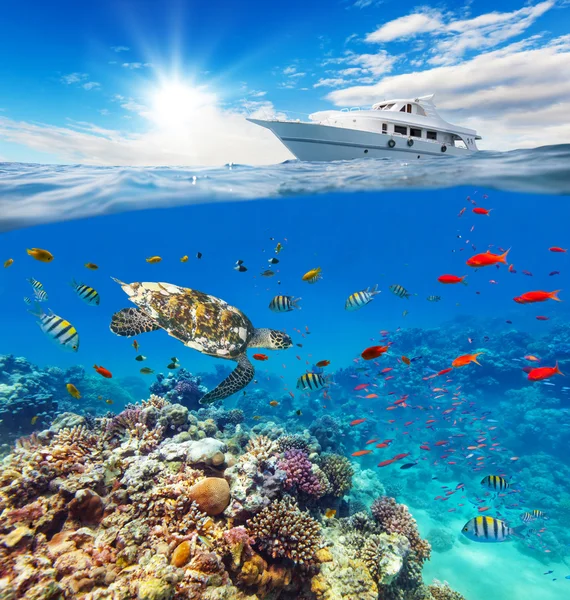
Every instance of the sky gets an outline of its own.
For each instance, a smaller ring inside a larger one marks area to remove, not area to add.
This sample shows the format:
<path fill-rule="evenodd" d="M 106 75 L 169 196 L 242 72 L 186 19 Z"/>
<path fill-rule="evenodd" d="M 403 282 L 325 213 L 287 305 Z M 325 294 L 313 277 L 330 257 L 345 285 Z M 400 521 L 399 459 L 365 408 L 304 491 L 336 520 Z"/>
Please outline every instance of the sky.
<path fill-rule="evenodd" d="M 244 120 L 246 115 L 261 116 L 278 111 L 292 111 L 302 118 L 317 111 L 356 106 L 367 107 L 379 100 L 435 93 L 435 105 L 447 121 L 476 129 L 483 137 L 480 149 L 502 150 L 570 142 L 570 0 L 524 0 L 410 3 L 387 0 L 328 0 L 290 0 L 286 3 L 262 3 L 250 0 L 205 2 L 160 0 L 32 1 L 3 5 L 0 72 L 0 161 L 103 165 L 179 165 L 270 164 L 293 158 L 270 132 Z"/>

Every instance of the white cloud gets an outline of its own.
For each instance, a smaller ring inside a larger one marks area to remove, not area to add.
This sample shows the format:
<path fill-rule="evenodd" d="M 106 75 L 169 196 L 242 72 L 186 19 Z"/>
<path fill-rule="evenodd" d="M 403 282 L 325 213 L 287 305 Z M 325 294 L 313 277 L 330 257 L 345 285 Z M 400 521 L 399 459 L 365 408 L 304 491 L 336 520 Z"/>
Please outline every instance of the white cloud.
<path fill-rule="evenodd" d="M 349 87 L 328 93 L 327 98 L 339 106 L 368 105 L 380 100 L 395 97 L 414 97 L 437 91 L 436 102 L 445 119 L 467 126 L 474 126 L 484 138 L 482 147 L 493 149 L 505 149 L 567 142 L 570 137 L 570 121 L 562 115 L 570 113 L 570 36 L 563 36 L 541 47 L 535 47 L 538 38 L 530 38 L 498 50 L 483 53 L 459 64 L 440 66 L 426 70 L 384 77 L 374 85 Z"/>
<path fill-rule="evenodd" d="M 383 3 L 383 0 L 355 0 L 355 1 L 352 6 L 359 9 L 367 8 L 371 6 L 378 6 Z"/>
<path fill-rule="evenodd" d="M 339 87 L 343 85 L 347 84 L 347 80 L 343 78 L 320 78 L 313 86 L 314 88 L 325 87 Z"/>
<path fill-rule="evenodd" d="M 207 94 L 207 101 L 200 105 L 189 106 L 187 112 L 169 127 L 160 127 L 161 116 L 150 108 L 143 112 L 143 124 L 147 130 L 140 133 L 128 133 L 118 130 L 105 129 L 86 123 L 71 123 L 64 127 L 38 123 L 24 122 L 0 117 L 0 138 L 56 157 L 58 161 L 96 165 L 119 165 L 132 166 L 155 165 L 221 165 L 231 162 L 245 164 L 274 164 L 293 157 L 271 132 L 246 121 L 244 115 L 234 110 L 223 110 L 217 101 L 212 103 L 212 94 Z M 263 110 L 274 112 L 271 102 L 253 102 L 248 107 L 252 115 L 260 115 Z M 130 99 L 122 103 L 130 106 L 129 110 L 145 107 L 132 105 Z"/>
<path fill-rule="evenodd" d="M 292 75 L 297 72 L 295 71 L 297 70 L 295 66 L 289 66 L 285 68 L 282 71 L 284 75 L 288 76 Z"/>
<path fill-rule="evenodd" d="M 126 52 L 130 50 L 130 48 L 129 47 L 118 45 L 120 46 L 111 46 L 111 48 L 114 52 L 118 53 L 122 52 Z"/>
<path fill-rule="evenodd" d="M 101 115 L 106 116 L 110 114 L 110 112 L 109 110 L 104 108 L 105 109 L 99 109 L 99 111 L 98 111 Z"/>
<path fill-rule="evenodd" d="M 134 62 L 124 62 L 126 63 L 122 63 L 122 67 L 134 70 L 152 66 L 152 64 L 150 63 Z"/>
<path fill-rule="evenodd" d="M 409 38 L 417 35 L 423 33 L 435 31 L 442 28 L 442 17 L 439 11 L 426 9 L 389 21 L 373 32 L 369 34 L 365 38 L 367 42 L 382 43 Z"/>
<path fill-rule="evenodd" d="M 148 110 L 144 105 L 138 103 L 131 98 L 124 102 L 120 105 L 123 109 L 141 114 Z"/>
<path fill-rule="evenodd" d="M 83 89 L 87 90 L 87 91 L 100 88 L 101 87 L 100 83 L 94 81 L 91 81 L 87 82 L 82 85 Z"/>
<path fill-rule="evenodd" d="M 88 74 L 84 73 L 76 72 L 61 76 L 60 81 L 65 84 L 69 85 L 81 82 L 88 78 Z"/>

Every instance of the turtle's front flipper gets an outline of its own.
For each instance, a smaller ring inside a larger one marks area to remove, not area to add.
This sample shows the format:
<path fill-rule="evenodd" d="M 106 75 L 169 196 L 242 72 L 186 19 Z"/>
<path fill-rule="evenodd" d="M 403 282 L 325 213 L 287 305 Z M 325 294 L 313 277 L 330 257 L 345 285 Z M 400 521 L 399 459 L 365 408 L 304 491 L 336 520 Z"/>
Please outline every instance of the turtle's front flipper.
<path fill-rule="evenodd" d="M 215 388 L 200 399 L 200 404 L 209 404 L 225 398 L 241 390 L 253 379 L 255 371 L 253 366 L 246 354 L 242 354 L 237 358 L 238 365 L 230 375 Z"/>
<path fill-rule="evenodd" d="M 119 311 L 113 315 L 110 327 L 111 331 L 118 335 L 129 337 L 160 329 L 152 319 L 136 308 L 126 308 Z"/>

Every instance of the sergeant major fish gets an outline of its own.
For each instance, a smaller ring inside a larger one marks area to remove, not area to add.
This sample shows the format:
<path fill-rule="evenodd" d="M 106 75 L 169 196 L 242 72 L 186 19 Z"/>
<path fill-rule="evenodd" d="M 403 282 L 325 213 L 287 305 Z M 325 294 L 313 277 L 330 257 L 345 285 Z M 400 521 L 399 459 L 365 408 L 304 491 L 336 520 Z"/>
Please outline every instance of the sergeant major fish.
<path fill-rule="evenodd" d="M 351 294 L 346 301 L 345 306 L 345 310 L 350 311 L 354 311 L 359 309 L 371 302 L 374 296 L 380 293 L 377 289 L 377 284 L 372 289 L 368 288 L 364 290 Z"/>
<path fill-rule="evenodd" d="M 292 296 L 276 295 L 271 301 L 268 308 L 274 312 L 288 312 L 292 311 L 296 308 L 299 308 L 297 304 L 302 299 L 298 298 L 295 298 Z"/>
<path fill-rule="evenodd" d="M 321 389 L 327 385 L 327 379 L 319 373 L 308 372 L 299 377 L 296 385 L 297 389 L 308 390 L 317 390 Z"/>
<path fill-rule="evenodd" d="M 73 288 L 81 300 L 82 299 L 87 305 L 100 305 L 100 297 L 98 292 L 93 288 L 84 284 L 75 282 L 73 279 L 70 284 Z"/>
<path fill-rule="evenodd" d="M 466 523 L 462 529 L 462 534 L 469 539 L 473 541 L 487 543 L 493 543 L 506 541 L 511 536 L 516 534 L 516 530 L 509 527 L 501 520 L 488 516 L 477 516 Z"/>
<path fill-rule="evenodd" d="M 43 332 L 51 339 L 67 350 L 77 352 L 79 348 L 79 336 L 77 330 L 66 320 L 54 314 L 51 309 L 47 315 L 37 303 L 33 309 L 28 311 L 39 319 L 38 324 Z"/>

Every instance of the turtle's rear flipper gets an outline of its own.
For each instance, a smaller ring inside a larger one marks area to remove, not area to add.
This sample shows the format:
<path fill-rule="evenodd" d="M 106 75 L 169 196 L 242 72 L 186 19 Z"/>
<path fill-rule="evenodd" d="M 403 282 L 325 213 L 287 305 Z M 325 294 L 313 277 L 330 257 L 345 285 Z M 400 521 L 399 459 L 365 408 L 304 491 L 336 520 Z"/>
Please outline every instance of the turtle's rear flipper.
<path fill-rule="evenodd" d="M 119 311 L 113 315 L 110 327 L 111 331 L 117 335 L 129 337 L 160 329 L 152 319 L 136 308 L 126 308 Z"/>
<path fill-rule="evenodd" d="M 241 390 L 253 379 L 255 371 L 253 366 L 246 354 L 242 354 L 238 359 L 238 364 L 234 371 L 223 381 L 215 388 L 200 399 L 200 404 L 209 404 L 225 398 Z"/>

